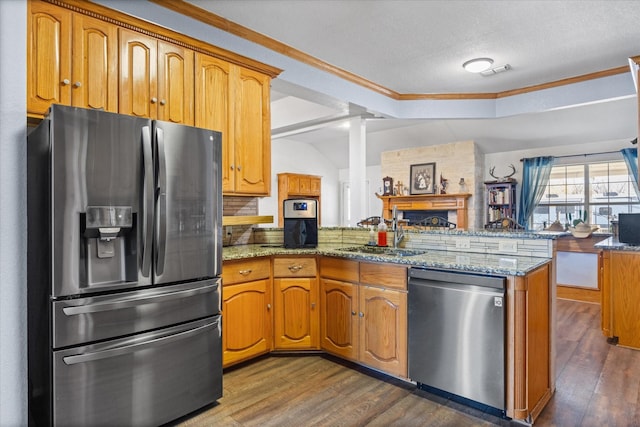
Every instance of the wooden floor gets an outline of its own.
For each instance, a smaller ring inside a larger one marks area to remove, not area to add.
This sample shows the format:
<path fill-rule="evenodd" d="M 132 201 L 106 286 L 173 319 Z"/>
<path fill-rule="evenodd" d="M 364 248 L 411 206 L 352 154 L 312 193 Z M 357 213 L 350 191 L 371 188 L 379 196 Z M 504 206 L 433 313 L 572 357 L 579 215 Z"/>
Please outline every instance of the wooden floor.
<path fill-rule="evenodd" d="M 238 368 L 224 371 L 224 395 L 217 404 L 182 422 L 181 426 L 297 426 L 464 426 L 519 425 L 417 389 L 411 384 L 330 357 L 314 356 L 269 356 Z M 640 352 L 609 345 L 600 332 L 599 305 L 559 299 L 558 303 L 557 362 L 557 392 L 534 425 L 539 426 L 599 426 L 640 426 Z"/>

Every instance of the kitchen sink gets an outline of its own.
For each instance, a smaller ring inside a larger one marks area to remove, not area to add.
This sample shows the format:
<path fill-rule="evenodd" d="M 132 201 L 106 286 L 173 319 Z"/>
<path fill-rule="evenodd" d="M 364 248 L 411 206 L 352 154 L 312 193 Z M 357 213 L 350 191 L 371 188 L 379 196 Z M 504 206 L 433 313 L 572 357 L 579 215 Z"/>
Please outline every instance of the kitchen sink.
<path fill-rule="evenodd" d="M 362 245 L 364 246 L 360 246 L 341 248 L 337 250 L 348 252 L 380 255 L 397 256 L 401 257 L 421 255 L 427 252 L 424 250 L 411 249 L 397 248 L 385 247 Z"/>

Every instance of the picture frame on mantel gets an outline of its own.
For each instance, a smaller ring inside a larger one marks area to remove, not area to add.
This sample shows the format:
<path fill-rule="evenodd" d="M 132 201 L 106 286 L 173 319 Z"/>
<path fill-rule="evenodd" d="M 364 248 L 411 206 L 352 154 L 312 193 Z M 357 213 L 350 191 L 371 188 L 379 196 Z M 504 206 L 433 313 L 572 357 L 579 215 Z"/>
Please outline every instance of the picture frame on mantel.
<path fill-rule="evenodd" d="M 435 174 L 436 172 L 436 162 L 417 164 L 410 166 L 410 194 L 412 195 L 435 194 L 436 190 Z"/>

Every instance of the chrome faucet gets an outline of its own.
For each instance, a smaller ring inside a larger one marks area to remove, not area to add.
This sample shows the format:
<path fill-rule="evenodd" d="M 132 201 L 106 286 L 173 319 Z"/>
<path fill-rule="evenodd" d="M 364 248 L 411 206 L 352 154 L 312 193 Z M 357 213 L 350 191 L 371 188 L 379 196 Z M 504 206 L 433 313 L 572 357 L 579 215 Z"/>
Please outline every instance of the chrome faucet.
<path fill-rule="evenodd" d="M 403 240 L 404 236 L 404 231 L 401 225 L 399 224 L 397 214 L 397 206 L 393 206 L 392 217 L 393 245 L 394 248 L 397 248 L 399 243 Z"/>

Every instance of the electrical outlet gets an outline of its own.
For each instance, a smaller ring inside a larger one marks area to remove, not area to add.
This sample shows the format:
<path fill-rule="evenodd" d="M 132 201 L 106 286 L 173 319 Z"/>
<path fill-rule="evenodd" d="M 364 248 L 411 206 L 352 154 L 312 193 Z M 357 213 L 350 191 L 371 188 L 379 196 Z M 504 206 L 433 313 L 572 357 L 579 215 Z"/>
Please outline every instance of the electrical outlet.
<path fill-rule="evenodd" d="M 469 265 L 470 263 L 470 257 L 465 255 L 456 255 L 456 264 L 463 265 Z"/>
<path fill-rule="evenodd" d="M 226 226 L 225 229 L 225 234 L 227 237 L 231 237 L 232 235 L 232 227 L 230 226 Z"/>
<path fill-rule="evenodd" d="M 470 239 L 461 238 L 457 238 L 459 239 L 456 239 L 456 249 L 470 249 Z"/>
<path fill-rule="evenodd" d="M 501 240 L 498 242 L 499 246 L 498 250 L 502 253 L 517 253 L 518 251 L 518 244 L 516 240 L 509 239 L 511 240 Z"/>

